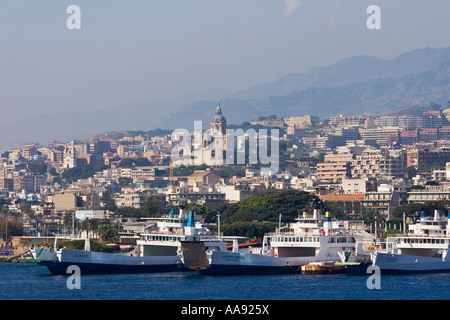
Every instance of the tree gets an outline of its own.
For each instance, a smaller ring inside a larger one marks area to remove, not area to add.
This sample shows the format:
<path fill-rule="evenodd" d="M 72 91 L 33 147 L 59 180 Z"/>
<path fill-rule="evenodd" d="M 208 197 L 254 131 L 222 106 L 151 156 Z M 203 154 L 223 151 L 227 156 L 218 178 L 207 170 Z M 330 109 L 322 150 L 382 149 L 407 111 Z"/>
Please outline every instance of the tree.
<path fill-rule="evenodd" d="M 380 225 L 384 222 L 385 222 L 385 215 L 380 212 L 382 211 L 372 208 L 363 207 L 360 213 L 359 218 L 363 220 L 366 225 L 372 225 L 375 221 L 379 225 Z"/>
<path fill-rule="evenodd" d="M 405 212 L 406 217 L 411 218 L 415 223 L 419 217 L 420 219 L 420 215 L 423 211 L 427 210 L 427 205 L 426 205 L 422 203 L 410 203 L 408 204 L 401 205 L 395 208 L 393 212 L 393 216 L 394 218 L 399 220 L 403 219 L 403 215 Z"/>
<path fill-rule="evenodd" d="M 141 157 L 137 158 L 133 160 L 136 167 L 137 166 L 149 166 L 151 165 L 150 161 L 146 158 L 144 157 Z"/>
<path fill-rule="evenodd" d="M 266 221 L 277 222 L 281 213 L 284 222 L 294 222 L 301 212 L 306 211 L 310 212 L 312 209 L 311 205 L 316 197 L 308 192 L 291 190 L 287 191 L 274 191 L 256 195 L 250 198 L 228 206 L 223 212 L 223 223 L 231 223 L 241 221 Z"/>
<path fill-rule="evenodd" d="M 125 158 L 120 161 L 119 166 L 121 168 L 132 168 L 134 165 L 134 161 L 130 158 Z"/>
<path fill-rule="evenodd" d="M 333 216 L 339 219 L 344 218 L 345 216 L 345 211 L 337 202 L 333 201 L 324 201 L 324 211 L 326 212 L 330 212 L 332 215 Z"/>
<path fill-rule="evenodd" d="M 135 208 L 127 206 L 125 207 L 120 207 L 115 210 L 114 213 L 116 216 L 129 217 L 137 217 L 137 218 L 141 217 L 142 213 L 140 209 Z"/>
<path fill-rule="evenodd" d="M 6 241 L 7 240 L 11 237 L 14 236 L 19 236 L 23 235 L 23 224 L 16 218 L 11 218 L 10 216 L 0 217 L 0 238 Z"/>
<path fill-rule="evenodd" d="M 98 234 L 100 238 L 100 241 L 104 241 L 109 242 L 116 241 L 118 238 L 118 229 L 115 225 L 114 227 L 110 221 L 111 220 L 103 220 L 99 223 L 98 230 Z"/>
<path fill-rule="evenodd" d="M 90 231 L 94 232 L 98 232 L 99 222 L 97 219 L 91 219 L 87 218 L 83 220 L 80 225 L 81 230 L 87 231 L 86 232 L 88 235 Z"/>
<path fill-rule="evenodd" d="M 161 199 L 149 197 L 144 203 L 143 205 L 142 212 L 142 216 L 147 217 L 155 217 L 160 216 L 165 213 L 162 206 L 163 206 L 163 202 Z"/>
<path fill-rule="evenodd" d="M 414 166 L 410 166 L 406 168 L 406 171 L 408 178 L 412 178 L 412 177 L 416 176 L 417 172 L 417 170 Z"/>
<path fill-rule="evenodd" d="M 105 209 L 109 211 L 115 211 L 117 210 L 117 206 L 114 199 L 111 194 L 111 193 L 107 191 L 105 192 L 104 192 L 101 198 L 102 203 L 103 201 L 104 207 Z"/>

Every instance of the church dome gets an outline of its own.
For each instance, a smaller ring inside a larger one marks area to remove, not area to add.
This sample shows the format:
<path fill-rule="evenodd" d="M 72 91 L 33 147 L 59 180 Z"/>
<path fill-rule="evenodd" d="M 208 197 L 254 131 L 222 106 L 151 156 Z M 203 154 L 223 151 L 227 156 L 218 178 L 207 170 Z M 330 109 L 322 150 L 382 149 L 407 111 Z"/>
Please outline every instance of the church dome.
<path fill-rule="evenodd" d="M 219 103 L 216 109 L 216 114 L 213 116 L 211 120 L 211 124 L 226 124 L 226 120 L 224 116 L 223 117 L 221 108 L 220 103 Z"/>

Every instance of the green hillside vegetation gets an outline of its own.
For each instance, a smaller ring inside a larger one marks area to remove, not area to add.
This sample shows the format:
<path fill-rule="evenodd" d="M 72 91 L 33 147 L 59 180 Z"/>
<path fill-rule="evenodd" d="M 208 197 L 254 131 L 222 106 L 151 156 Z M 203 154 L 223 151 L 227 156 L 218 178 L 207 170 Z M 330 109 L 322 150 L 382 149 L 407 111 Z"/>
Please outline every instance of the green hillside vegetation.
<path fill-rule="evenodd" d="M 277 222 L 281 213 L 282 219 L 285 222 L 294 222 L 295 220 L 303 211 L 312 212 L 313 209 L 312 204 L 316 197 L 309 193 L 301 191 L 275 191 L 256 195 L 250 198 L 231 205 L 223 212 L 223 223 L 246 222 Z"/>

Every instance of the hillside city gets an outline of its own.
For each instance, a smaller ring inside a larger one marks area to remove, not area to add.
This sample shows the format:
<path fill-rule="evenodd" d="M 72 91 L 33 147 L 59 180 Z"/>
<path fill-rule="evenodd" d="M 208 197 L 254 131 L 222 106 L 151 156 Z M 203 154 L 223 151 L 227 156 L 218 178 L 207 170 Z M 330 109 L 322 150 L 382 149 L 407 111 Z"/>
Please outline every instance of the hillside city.
<path fill-rule="evenodd" d="M 205 164 L 174 166 L 170 158 L 174 143 L 169 130 L 114 132 L 105 133 L 83 141 L 49 142 L 45 145 L 36 142 L 2 152 L 0 162 L 0 202 L 2 206 L 0 233 L 3 239 L 65 235 L 79 236 L 81 231 L 95 228 L 82 226 L 82 221 L 108 221 L 117 228 L 113 237 L 132 238 L 146 225 L 147 220 L 182 206 L 208 213 L 208 222 L 216 223 L 216 214 L 228 205 L 241 202 L 254 196 L 273 191 L 297 191 L 312 194 L 331 207 L 334 215 L 362 219 L 364 213 L 371 213 L 384 222 L 403 220 L 402 214 L 408 206 L 415 214 L 419 207 L 413 204 L 438 203 L 450 198 L 450 109 L 433 106 L 424 110 L 409 110 L 381 116 L 356 116 L 336 115 L 325 120 L 313 115 L 289 116 L 279 119 L 275 116 L 263 116 L 241 125 L 244 129 L 255 128 L 280 129 L 279 171 L 271 176 L 261 174 L 261 165 L 255 164 L 210 166 Z M 214 105 L 211 109 L 211 128 L 223 131 L 227 128 L 226 109 L 219 106 L 214 115 Z M 100 236 L 107 238 L 105 228 Z"/>

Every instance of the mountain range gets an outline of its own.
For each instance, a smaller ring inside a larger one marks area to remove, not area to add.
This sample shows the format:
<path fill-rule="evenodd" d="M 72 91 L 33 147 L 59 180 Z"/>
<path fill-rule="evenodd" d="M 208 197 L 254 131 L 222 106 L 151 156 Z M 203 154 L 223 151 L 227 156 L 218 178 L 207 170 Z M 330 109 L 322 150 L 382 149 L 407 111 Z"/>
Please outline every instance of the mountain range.
<path fill-rule="evenodd" d="M 29 116 L 12 122 L 8 125 L 0 128 L 0 150 L 23 145 L 29 142 L 39 142 L 43 144 L 53 140 L 64 141 L 72 139 L 85 139 L 101 132 L 127 130 L 173 129 L 180 128 L 192 129 L 194 120 L 203 120 L 204 127 L 208 126 L 218 101 L 211 98 L 219 95 L 223 113 L 229 123 L 240 124 L 257 118 L 274 114 L 278 117 L 309 114 L 318 116 L 322 119 L 339 114 L 351 115 L 362 114 L 371 114 L 376 115 L 395 112 L 415 105 L 423 107 L 431 104 L 445 106 L 450 98 L 450 47 L 436 49 L 428 48 L 411 51 L 389 60 L 370 56 L 358 56 L 347 58 L 329 66 L 314 69 L 302 74 L 289 74 L 271 83 L 265 83 L 234 93 L 218 90 L 166 101 L 153 101 L 142 103 L 132 103 L 123 106 L 92 112 L 68 112 L 50 115 Z"/>

